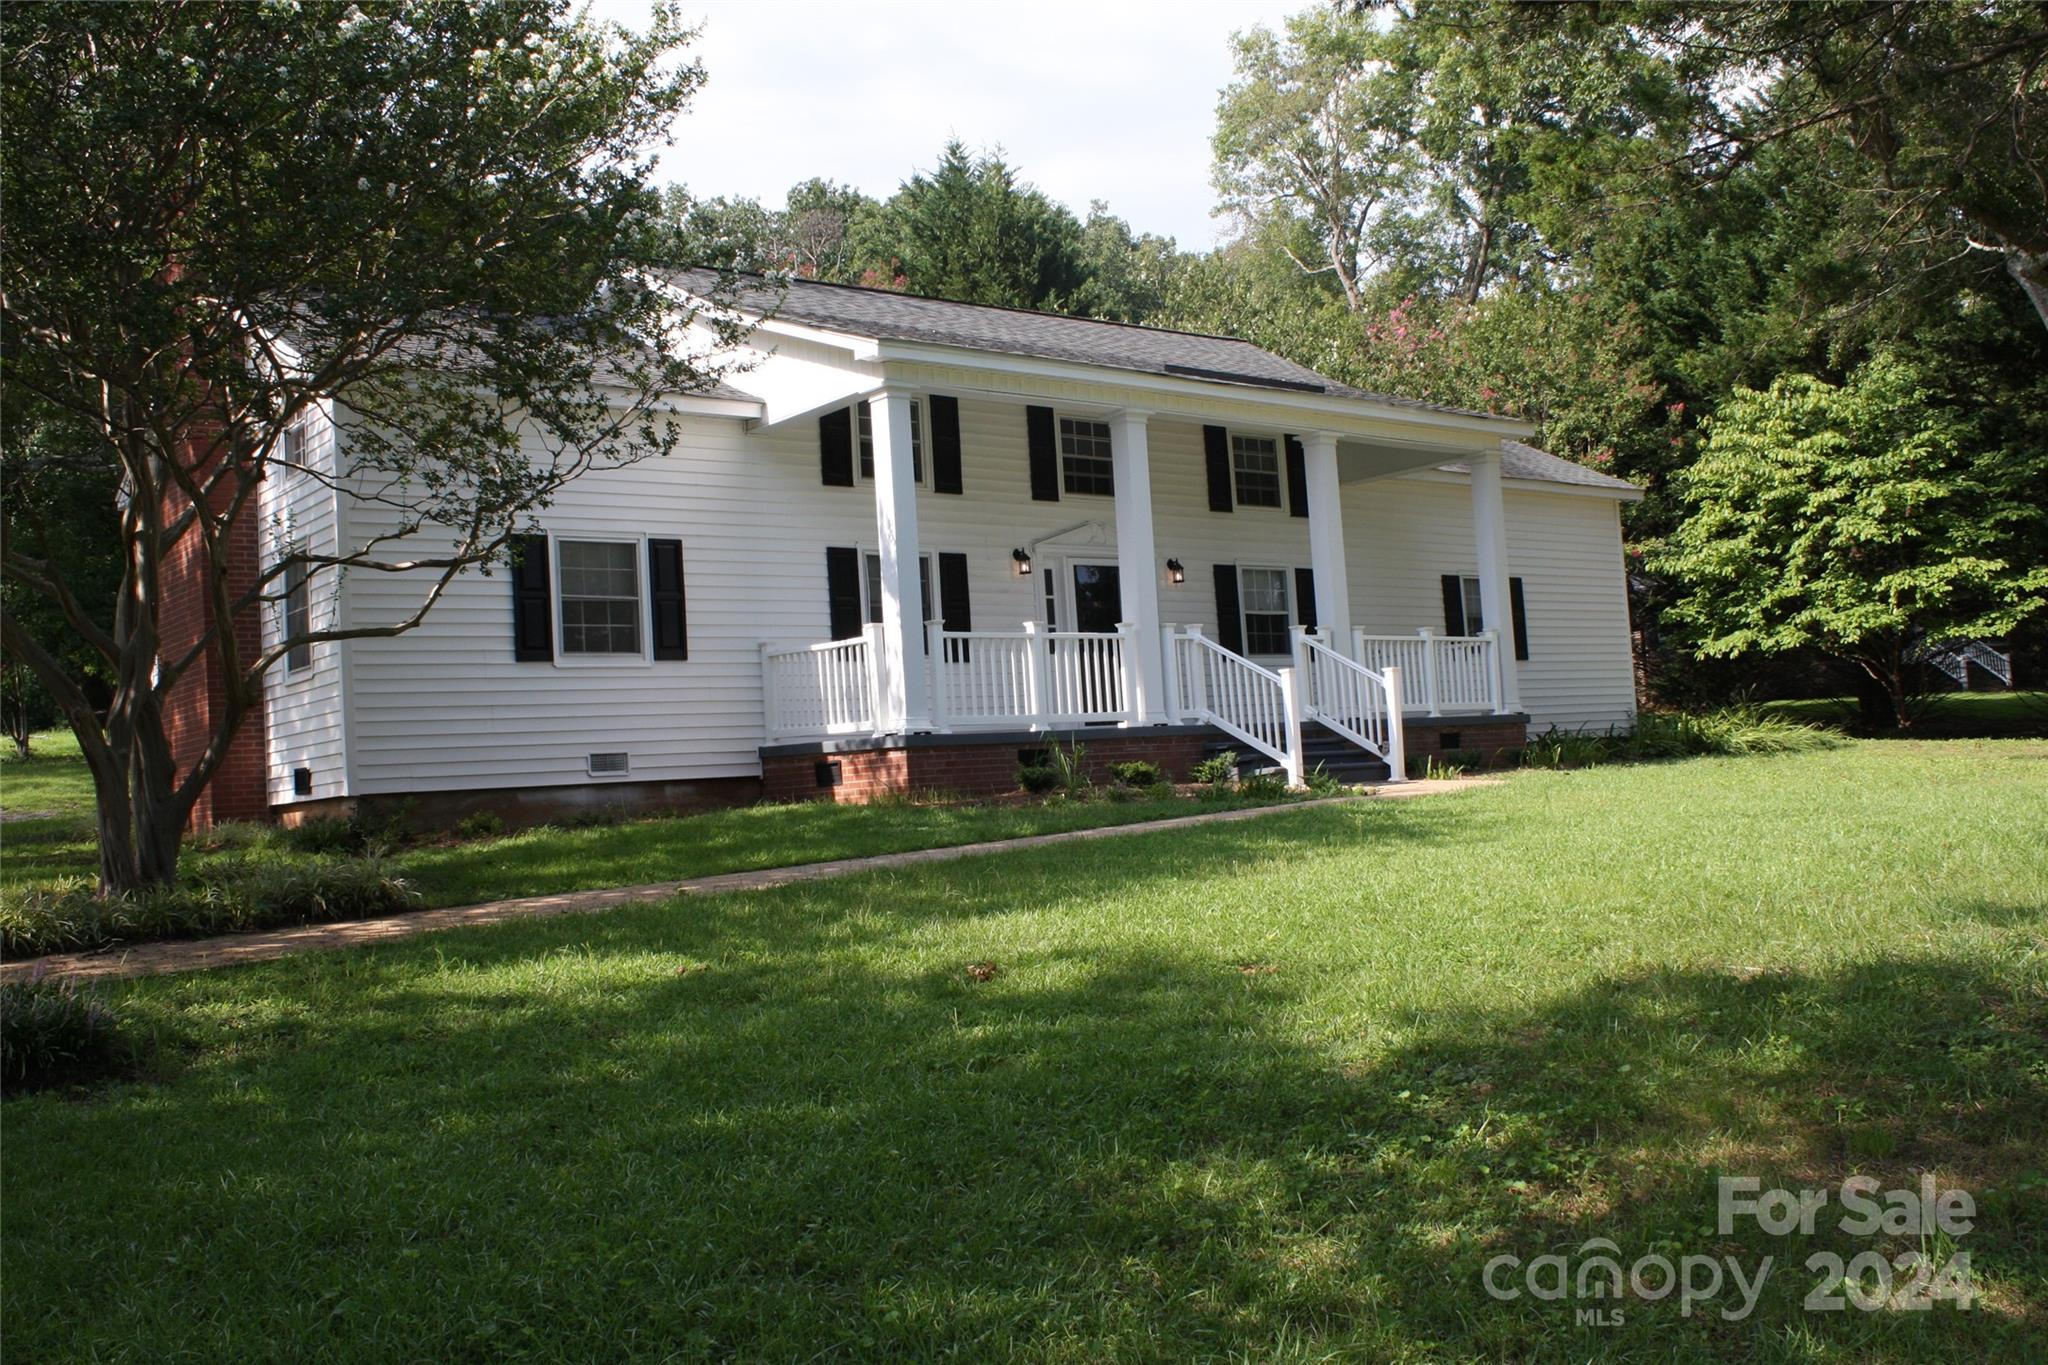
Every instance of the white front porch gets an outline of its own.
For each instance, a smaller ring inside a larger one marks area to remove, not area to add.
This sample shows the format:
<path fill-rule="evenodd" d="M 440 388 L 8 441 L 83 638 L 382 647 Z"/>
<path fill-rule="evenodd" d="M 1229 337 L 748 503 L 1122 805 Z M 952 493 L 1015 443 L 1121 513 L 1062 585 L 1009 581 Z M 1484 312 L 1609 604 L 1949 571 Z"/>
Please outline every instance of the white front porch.
<path fill-rule="evenodd" d="M 939 554 L 955 583 L 996 557 L 1016 561 L 1010 589 L 1042 596 L 1035 616 L 1011 629 L 967 629 L 966 611 L 938 610 L 930 551 L 918 528 L 921 511 L 957 519 L 948 498 L 922 498 L 915 392 L 891 380 L 865 392 L 861 455 L 874 505 L 874 540 L 864 549 L 867 626 L 834 623 L 842 639 L 765 645 L 760 653 L 765 739 L 771 746 L 818 739 L 1071 730 L 1076 727 L 1212 726 L 1299 781 L 1303 774 L 1302 728 L 1317 725 L 1383 761 L 1401 780 L 1404 717 L 1508 717 L 1519 711 L 1515 663 L 1501 644 L 1509 603 L 1499 450 L 1458 432 L 1455 447 L 1388 426 L 1286 435 L 1286 503 L 1275 493 L 1281 437 L 1265 437 L 1265 501 L 1239 488 L 1232 521 L 1196 519 L 1234 509 L 1230 492 L 1216 492 L 1223 428 L 1198 415 L 1060 402 L 1058 415 L 1083 414 L 1092 433 L 1084 458 L 1113 466 L 1112 483 L 1041 490 L 1035 464 L 1030 503 L 1007 503 L 1021 519 L 971 555 Z M 1454 460 L 1471 468 L 1471 548 L 1461 580 L 1472 634 L 1374 634 L 1354 627 L 1341 489 Z M 1223 623 L 1177 624 L 1162 607 L 1190 589 L 1180 556 L 1209 565 Z M 1191 423 L 1205 435 L 1209 497 L 1203 512 L 1190 507 L 1191 480 L 1205 468 L 1185 443 Z M 1055 410 L 1019 395 L 1006 410 L 1049 430 Z M 1273 395 L 1268 431 L 1295 426 L 1292 396 Z M 1291 525 L 1307 558 L 1269 558 Z M 1063 497 L 1076 511 L 1101 510 L 1070 525 L 1054 514 Z M 1154 436 L 1168 436 L 1169 463 L 1154 471 Z M 1164 516 L 1174 555 L 1161 552 L 1154 513 Z M 1253 607 L 1254 573 L 1259 593 L 1278 604 Z"/>
<path fill-rule="evenodd" d="M 1212 725 L 1268 759 L 1297 782 L 1302 778 L 1302 726 L 1319 723 L 1385 761 L 1397 782 L 1404 775 L 1404 718 L 1468 715 L 1484 719 L 1507 714 L 1497 636 L 1447 637 L 1425 629 L 1412 636 L 1370 636 L 1354 630 L 1348 651 L 1337 649 L 1326 632 L 1294 629 L 1294 664 L 1273 670 L 1224 648 L 1196 626 L 1167 625 L 1159 633 L 1161 725 Z M 1135 623 L 1123 623 L 1113 632 L 1051 631 L 1032 621 L 1013 631 L 951 631 L 927 621 L 918 669 L 929 706 L 928 733 L 1053 731 L 1088 725 L 1138 729 L 1147 724 Z M 890 722 L 886 633 L 877 625 L 849 640 L 761 648 L 768 742 L 904 733 Z"/>

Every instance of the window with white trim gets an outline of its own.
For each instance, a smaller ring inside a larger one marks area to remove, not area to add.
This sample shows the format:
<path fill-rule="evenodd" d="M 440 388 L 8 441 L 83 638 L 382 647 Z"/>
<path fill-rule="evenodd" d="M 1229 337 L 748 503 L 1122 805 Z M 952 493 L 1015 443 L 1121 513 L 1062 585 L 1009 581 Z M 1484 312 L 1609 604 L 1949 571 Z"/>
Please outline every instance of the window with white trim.
<path fill-rule="evenodd" d="M 1114 496 L 1113 464 L 1110 429 L 1106 422 L 1087 419 L 1061 417 L 1058 422 L 1065 493 Z"/>
<path fill-rule="evenodd" d="M 857 425 L 860 477 L 873 481 L 875 467 L 873 430 L 871 405 L 864 401 L 857 405 Z M 922 486 L 925 479 L 921 424 L 921 404 L 916 399 L 909 403 L 913 477 L 914 482 Z"/>
<path fill-rule="evenodd" d="M 557 540 L 556 545 L 561 640 L 563 655 L 641 655 L 643 610 L 639 545 L 636 541 Z"/>
<path fill-rule="evenodd" d="M 1290 571 L 1283 568 L 1239 567 L 1240 605 L 1245 650 L 1248 655 L 1280 656 L 1291 653 L 1289 590 Z"/>
<path fill-rule="evenodd" d="M 1475 576 L 1466 576 L 1459 579 L 1462 616 L 1464 621 L 1464 635 L 1477 636 L 1484 632 L 1484 623 L 1480 579 Z"/>
<path fill-rule="evenodd" d="M 879 624 L 882 620 L 881 561 L 879 554 L 868 553 L 864 555 L 864 600 L 865 619 L 872 624 Z M 932 588 L 932 557 L 928 552 L 919 555 L 921 606 L 922 612 L 920 620 L 929 621 L 934 619 Z"/>
<path fill-rule="evenodd" d="M 1235 496 L 1237 505 L 1279 509 L 1283 507 L 1281 462 L 1278 443 L 1274 438 L 1233 434 L 1230 439 Z"/>

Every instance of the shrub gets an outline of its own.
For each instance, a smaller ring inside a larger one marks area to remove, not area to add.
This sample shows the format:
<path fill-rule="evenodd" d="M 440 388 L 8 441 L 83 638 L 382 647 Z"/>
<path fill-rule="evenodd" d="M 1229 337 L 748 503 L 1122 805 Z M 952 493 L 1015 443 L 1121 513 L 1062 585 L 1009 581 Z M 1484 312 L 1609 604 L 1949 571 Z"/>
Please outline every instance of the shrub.
<path fill-rule="evenodd" d="M 1019 784 L 1024 790 L 1041 795 L 1055 791 L 1063 786 L 1062 771 L 1050 765 L 1025 765 L 1019 767 L 1017 775 Z"/>
<path fill-rule="evenodd" d="M 455 834 L 462 839 L 486 839 L 501 836 L 505 830 L 505 822 L 501 816 L 492 811 L 476 811 L 457 821 L 454 827 Z"/>
<path fill-rule="evenodd" d="M 607 828 L 622 824 L 625 818 L 625 808 L 619 804 L 608 804 L 578 811 L 568 816 L 564 822 L 565 828 L 574 829 Z"/>
<path fill-rule="evenodd" d="M 1325 770 L 1325 766 L 1319 763 L 1314 769 L 1305 775 L 1304 784 L 1311 793 L 1321 796 L 1334 795 L 1349 790 L 1349 786 Z"/>
<path fill-rule="evenodd" d="M 1234 784 L 1238 775 L 1239 755 L 1233 750 L 1226 750 L 1201 761 L 1191 768 L 1190 777 L 1192 781 L 1215 787 L 1228 787 Z"/>
<path fill-rule="evenodd" d="M 133 1059 L 134 1049 L 121 1031 L 118 1018 L 93 992 L 80 990 L 71 978 L 51 980 L 39 978 L 0 985 L 0 1080 L 9 1090 L 75 1083 L 122 1069 Z"/>
<path fill-rule="evenodd" d="M 1618 752 L 1618 743 L 1612 735 L 1596 735 L 1573 731 L 1563 731 L 1554 726 L 1542 735 L 1532 740 L 1524 751 L 1523 760 L 1528 767 L 1559 769 L 1588 766 L 1607 761 Z"/>
<path fill-rule="evenodd" d="M 1047 763 L 1059 776 L 1060 783 L 1068 792 L 1078 794 L 1088 789 L 1091 784 L 1085 770 L 1086 747 L 1077 741 L 1063 748 L 1056 744 L 1047 750 Z"/>
<path fill-rule="evenodd" d="M 1252 800 L 1278 800 L 1287 793 L 1287 785 L 1284 775 L 1274 772 L 1260 772 L 1241 778 L 1236 785 L 1236 793 L 1241 797 Z"/>
<path fill-rule="evenodd" d="M 112 942 L 204 936 L 288 925 L 371 917 L 410 909 L 416 899 L 405 882 L 377 860 L 320 858 L 288 861 L 234 860 L 206 866 L 177 887 L 103 899 L 96 898 L 89 880 L 73 879 L 11 893 L 0 905 L 0 953 L 13 957 L 98 947 Z"/>
<path fill-rule="evenodd" d="M 1116 779 L 1126 787 L 1137 788 L 1152 788 L 1163 782 L 1163 772 L 1157 764 L 1142 760 L 1133 760 L 1114 764 L 1111 770 Z"/>
<path fill-rule="evenodd" d="M 404 844 L 413 802 L 404 801 L 376 808 L 359 806 L 346 817 L 316 817 L 276 831 L 276 841 L 281 847 L 297 853 L 316 855 L 379 855 Z"/>
<path fill-rule="evenodd" d="M 1451 761 L 1452 756 L 1463 751 L 1448 751 L 1439 755 L 1420 754 L 1409 757 L 1407 764 L 1408 776 L 1418 780 L 1449 780 L 1464 776 L 1466 769 L 1463 765 Z"/>

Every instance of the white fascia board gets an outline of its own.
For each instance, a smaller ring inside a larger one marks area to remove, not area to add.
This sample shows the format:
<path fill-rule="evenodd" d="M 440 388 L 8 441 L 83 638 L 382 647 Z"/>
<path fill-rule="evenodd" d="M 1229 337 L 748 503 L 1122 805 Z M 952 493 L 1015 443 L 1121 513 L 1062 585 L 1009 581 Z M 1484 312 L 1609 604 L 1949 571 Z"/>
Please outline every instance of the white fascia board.
<path fill-rule="evenodd" d="M 1465 415 L 1250 384 L 1238 385 L 1153 374 L 1149 372 L 923 343 L 878 342 L 880 361 L 938 365 L 1058 381 L 1115 385 L 1186 406 L 1219 399 L 1268 405 L 1326 421 L 1302 421 L 1299 425 L 1368 439 L 1385 437 L 1384 424 L 1427 429 L 1433 435 L 1459 437 L 1459 449 L 1485 448 L 1502 439 L 1526 439 L 1536 434 L 1532 425 L 1514 419 Z M 1378 430 L 1357 426 L 1360 422 L 1381 424 Z"/>
<path fill-rule="evenodd" d="M 1609 487 L 1568 483 L 1552 480 L 1523 478 L 1503 475 L 1503 488 L 1519 492 L 1582 497 L 1621 502 L 1640 502 L 1645 496 L 1645 490 L 1635 487 Z M 1395 473 L 1381 477 L 1469 486 L 1470 474 L 1435 468 Z"/>
<path fill-rule="evenodd" d="M 803 340 L 848 351 L 855 361 L 872 362 L 880 358 L 880 344 L 875 339 L 829 330 L 770 317 L 756 319 L 754 329 L 757 333 Z"/>

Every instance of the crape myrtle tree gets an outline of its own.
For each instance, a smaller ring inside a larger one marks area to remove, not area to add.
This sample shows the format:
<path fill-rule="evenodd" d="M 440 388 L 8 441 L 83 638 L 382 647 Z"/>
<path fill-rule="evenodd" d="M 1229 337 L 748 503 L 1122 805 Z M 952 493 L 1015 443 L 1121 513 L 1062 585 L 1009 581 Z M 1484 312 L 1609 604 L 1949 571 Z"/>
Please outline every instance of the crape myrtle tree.
<path fill-rule="evenodd" d="M 661 258 L 647 156 L 703 79 L 674 11 L 658 10 L 644 35 L 591 21 L 557 0 L 374 4 L 22 4 L 0 7 L 0 190 L 7 208 L 0 230 L 0 373 L 10 410 L 31 401 L 87 433 L 86 454 L 120 491 L 107 520 L 120 568 L 112 599 L 92 600 L 44 534 L 49 510 L 10 497 L 0 554 L 6 580 L 51 605 L 100 664 L 112 696 L 99 708 L 67 654 L 0 602 L 6 653 L 29 668 L 76 733 L 96 788 L 103 893 L 172 882 L 183 828 L 277 663 L 303 645 L 414 629 L 460 573 L 502 560 L 510 537 L 575 476 L 667 452 L 674 439 L 661 396 L 705 388 L 741 326 L 727 310 L 683 304 L 642 267 Z M 376 510 L 361 540 L 318 547 L 273 524 L 251 537 L 265 480 L 317 480 Z M 402 574 L 420 593 L 402 620 L 316 629 L 282 610 L 286 583 L 303 574 L 310 595 L 330 594 L 342 574 Z M 197 669 L 211 670 L 221 691 L 202 753 L 179 767 L 166 734 L 166 700 Z M 167 630 L 159 569 L 197 559 L 207 611 L 196 641 Z M 300 458 L 299 423 L 337 402 L 351 415 L 344 451 L 330 466 Z M 278 623 L 254 651 L 232 624 L 253 614 Z M 234 572 L 237 544 L 262 543 L 255 581 Z M 37 487 L 11 470 L 38 448 L 9 441 L 10 492 Z"/>

